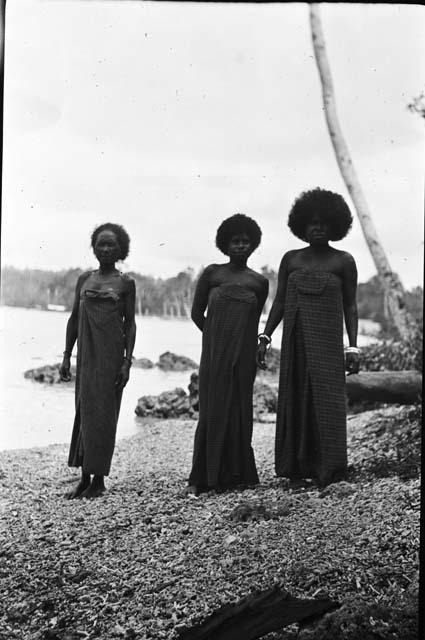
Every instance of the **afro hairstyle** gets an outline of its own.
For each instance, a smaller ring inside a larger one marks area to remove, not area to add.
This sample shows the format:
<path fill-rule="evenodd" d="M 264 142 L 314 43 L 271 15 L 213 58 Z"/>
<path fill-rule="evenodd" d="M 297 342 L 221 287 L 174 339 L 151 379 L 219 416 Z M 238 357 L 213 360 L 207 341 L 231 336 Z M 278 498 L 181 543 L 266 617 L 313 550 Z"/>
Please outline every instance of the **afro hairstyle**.
<path fill-rule="evenodd" d="M 216 246 L 223 254 L 228 255 L 228 247 L 232 236 L 243 233 L 247 234 L 250 239 L 252 246 L 252 250 L 255 250 L 260 244 L 262 232 L 258 224 L 252 218 L 240 213 L 238 213 L 224 220 L 217 229 L 216 240 Z"/>
<path fill-rule="evenodd" d="M 93 249 L 94 249 L 98 235 L 102 232 L 106 230 L 111 231 L 115 234 L 120 248 L 119 260 L 125 260 L 129 254 L 130 238 L 124 227 L 118 224 L 110 223 L 109 222 L 100 225 L 95 228 L 91 236 L 91 245 Z"/>
<path fill-rule="evenodd" d="M 306 227 L 317 213 L 321 220 L 329 226 L 330 232 L 329 240 L 334 241 L 343 239 L 348 233 L 351 227 L 353 220 L 349 207 L 342 196 L 336 193 L 318 187 L 304 192 L 293 202 L 288 218 L 288 225 L 293 234 L 302 240 L 306 240 L 305 235 Z"/>

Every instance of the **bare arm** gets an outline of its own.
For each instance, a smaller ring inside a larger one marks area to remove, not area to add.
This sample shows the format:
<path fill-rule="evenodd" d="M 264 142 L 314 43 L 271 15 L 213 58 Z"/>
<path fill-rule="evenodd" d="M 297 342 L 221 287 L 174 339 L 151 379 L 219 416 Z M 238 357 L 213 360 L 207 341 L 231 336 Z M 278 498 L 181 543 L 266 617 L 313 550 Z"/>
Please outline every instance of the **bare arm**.
<path fill-rule="evenodd" d="M 80 298 L 80 293 L 82 285 L 91 272 L 87 272 L 80 275 L 77 281 L 73 305 L 66 329 L 65 352 L 70 355 L 77 339 L 78 335 L 78 318 Z"/>
<path fill-rule="evenodd" d="M 357 347 L 358 322 L 358 313 L 356 297 L 357 285 L 357 271 L 356 264 L 353 258 L 349 253 L 344 256 L 343 277 L 343 305 L 345 324 L 348 336 L 350 346 Z"/>
<path fill-rule="evenodd" d="M 125 307 L 124 308 L 124 322 L 125 344 L 125 357 L 131 362 L 132 357 L 135 344 L 136 334 L 135 309 L 135 283 L 133 279 L 130 279 L 128 285 L 128 290 L 126 293 L 124 300 Z"/>
<path fill-rule="evenodd" d="M 278 274 L 278 284 L 276 293 L 265 327 L 264 332 L 270 339 L 272 334 L 283 317 L 288 273 L 288 254 L 285 254 L 281 261 Z M 262 369 L 266 369 L 266 363 L 265 359 L 267 348 L 267 339 L 261 337 L 257 351 L 257 364 Z"/>
<path fill-rule="evenodd" d="M 358 320 L 358 314 L 356 297 L 357 283 L 357 270 L 355 262 L 350 254 L 345 254 L 344 258 L 343 273 L 343 306 L 345 322 L 350 347 L 357 347 Z M 349 375 L 358 373 L 359 369 L 360 360 L 358 352 L 353 352 L 347 351 L 345 355 L 345 369 Z"/>
<path fill-rule="evenodd" d="M 191 319 L 202 332 L 203 330 L 204 323 L 205 321 L 205 317 L 204 313 L 208 303 L 208 295 L 211 287 L 210 280 L 210 276 L 213 269 L 212 264 L 204 270 L 199 278 L 195 292 L 191 312 Z"/>
<path fill-rule="evenodd" d="M 271 336 L 283 317 L 288 275 L 288 252 L 282 258 L 278 274 L 278 282 L 276 294 L 265 326 L 264 332 L 267 336 L 271 337 Z"/>
<path fill-rule="evenodd" d="M 78 336 L 78 319 L 80 295 L 81 288 L 83 283 L 87 278 L 91 272 L 87 272 L 80 275 L 77 281 L 73 305 L 70 316 L 68 320 L 66 329 L 65 350 L 63 360 L 60 369 L 60 376 L 63 381 L 68 381 L 71 379 L 70 370 L 70 359 L 72 351 Z"/>
<path fill-rule="evenodd" d="M 124 324 L 125 346 L 125 357 L 116 379 L 116 386 L 118 391 L 122 391 L 128 382 L 131 363 L 135 342 L 136 334 L 135 311 L 135 283 L 133 279 L 129 279 L 128 284 L 128 288 L 124 296 Z"/>
<path fill-rule="evenodd" d="M 262 287 L 261 292 L 258 297 L 258 317 L 260 317 L 262 311 L 265 303 L 267 299 L 269 290 L 269 283 L 267 279 L 262 280 Z"/>

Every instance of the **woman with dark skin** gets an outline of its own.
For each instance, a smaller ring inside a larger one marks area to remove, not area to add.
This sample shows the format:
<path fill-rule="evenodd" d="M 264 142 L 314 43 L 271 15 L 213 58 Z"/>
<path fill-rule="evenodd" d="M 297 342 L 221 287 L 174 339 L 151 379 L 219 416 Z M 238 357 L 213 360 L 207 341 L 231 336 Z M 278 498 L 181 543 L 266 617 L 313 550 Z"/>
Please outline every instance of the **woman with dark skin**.
<path fill-rule="evenodd" d="M 266 354 L 273 332 L 284 317 L 276 430 L 275 469 L 277 474 L 298 481 L 303 478 L 314 478 L 320 486 L 344 478 L 347 468 L 345 395 L 345 370 L 350 374 L 359 372 L 359 351 L 357 347 L 358 318 L 356 301 L 357 273 L 355 261 L 349 253 L 332 248 L 328 242 L 343 239 L 352 225 L 352 215 L 341 195 L 317 188 L 301 194 L 292 207 L 287 224 L 296 236 L 308 243 L 308 247 L 287 252 L 283 257 L 279 268 L 277 292 L 263 333 L 259 337 L 257 359 L 259 367 L 266 369 Z M 346 326 L 349 343 L 344 359 L 343 336 L 343 318 Z"/>
<path fill-rule="evenodd" d="M 128 381 L 136 335 L 135 312 L 135 281 L 115 268 L 116 261 L 127 258 L 130 238 L 122 226 L 110 223 L 106 223 L 96 228 L 91 237 L 92 248 L 99 263 L 99 270 L 84 272 L 78 279 L 73 307 L 66 329 L 66 345 L 60 370 L 61 380 L 70 381 L 70 358 L 74 344 L 78 340 L 77 366 L 75 399 L 76 411 L 68 462 L 69 466 L 82 467 L 82 476 L 76 487 L 66 495 L 69 499 L 98 497 L 105 491 L 104 476 L 109 474 L 110 466 L 113 453 L 122 392 Z"/>
<path fill-rule="evenodd" d="M 217 232 L 216 245 L 230 260 L 225 264 L 210 264 L 200 276 L 194 297 L 191 316 L 193 321 L 202 332 L 202 351 L 199 375 L 199 420 L 195 436 L 192 470 L 189 479 L 188 493 L 197 495 L 203 491 L 240 487 L 259 483 L 251 444 L 253 416 L 252 405 L 252 394 L 256 368 L 256 347 L 259 318 L 268 294 L 268 280 L 247 266 L 247 259 L 260 243 L 261 231 L 256 222 L 247 216 L 236 214 L 222 223 Z M 208 306 L 207 317 L 203 314 Z"/>

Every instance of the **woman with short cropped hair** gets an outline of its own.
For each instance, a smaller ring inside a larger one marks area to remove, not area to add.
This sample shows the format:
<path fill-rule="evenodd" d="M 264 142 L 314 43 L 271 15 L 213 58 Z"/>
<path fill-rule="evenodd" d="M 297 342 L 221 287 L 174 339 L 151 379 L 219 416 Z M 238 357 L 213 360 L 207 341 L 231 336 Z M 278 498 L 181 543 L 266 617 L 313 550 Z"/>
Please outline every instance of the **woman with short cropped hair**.
<path fill-rule="evenodd" d="M 93 230 L 91 244 L 99 265 L 99 269 L 83 273 L 78 279 L 73 307 L 66 329 L 66 346 L 60 371 L 62 380 L 70 381 L 70 359 L 74 343 L 78 341 L 75 399 L 76 411 L 68 462 L 69 466 L 82 468 L 82 476 L 77 486 L 67 494 L 67 498 L 96 498 L 105 491 L 104 476 L 109 474 L 115 443 L 116 431 L 123 389 L 128 381 L 136 335 L 135 312 L 135 283 L 133 279 L 117 270 L 115 265 L 117 261 L 125 259 L 128 255 L 130 239 L 122 225 L 106 223 Z"/>

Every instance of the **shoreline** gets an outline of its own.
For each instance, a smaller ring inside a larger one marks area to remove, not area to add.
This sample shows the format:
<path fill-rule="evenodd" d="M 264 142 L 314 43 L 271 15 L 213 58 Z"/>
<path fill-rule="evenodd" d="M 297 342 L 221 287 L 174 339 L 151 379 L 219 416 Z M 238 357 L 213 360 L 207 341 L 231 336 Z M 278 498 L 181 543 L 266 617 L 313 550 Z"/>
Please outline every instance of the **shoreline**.
<path fill-rule="evenodd" d="M 320 492 L 315 486 L 293 491 L 282 478 L 275 478 L 273 466 L 274 424 L 254 423 L 253 444 L 261 483 L 253 489 L 189 498 L 182 496 L 190 469 L 195 420 L 141 420 L 140 433 L 118 439 L 105 495 L 97 500 L 64 500 L 63 495 L 79 476 L 79 470 L 67 468 L 68 444 L 0 451 L 0 484 L 2 488 L 0 542 L 2 566 L 0 585 L 4 607 L 0 620 L 0 638 L 27 640 L 74 637 L 152 639 L 175 639 L 179 629 L 203 618 L 221 605 L 238 600 L 256 589 L 266 589 L 280 582 L 293 596 L 338 599 L 342 608 L 326 616 L 327 631 L 319 623 L 310 640 L 325 640 L 332 625 L 365 625 L 357 628 L 356 634 L 387 630 L 389 617 L 405 639 L 413 638 L 417 592 L 417 559 L 414 552 L 419 540 L 419 478 L 377 477 L 366 470 L 374 441 L 379 455 L 384 424 L 390 436 L 397 421 L 405 423 L 411 408 L 390 407 L 349 416 L 348 425 L 349 462 L 355 470 L 348 482 L 337 483 Z M 263 504 L 271 517 L 241 522 L 231 516 L 237 505 Z M 270 636 L 274 639 L 296 640 L 290 629 Z"/>

